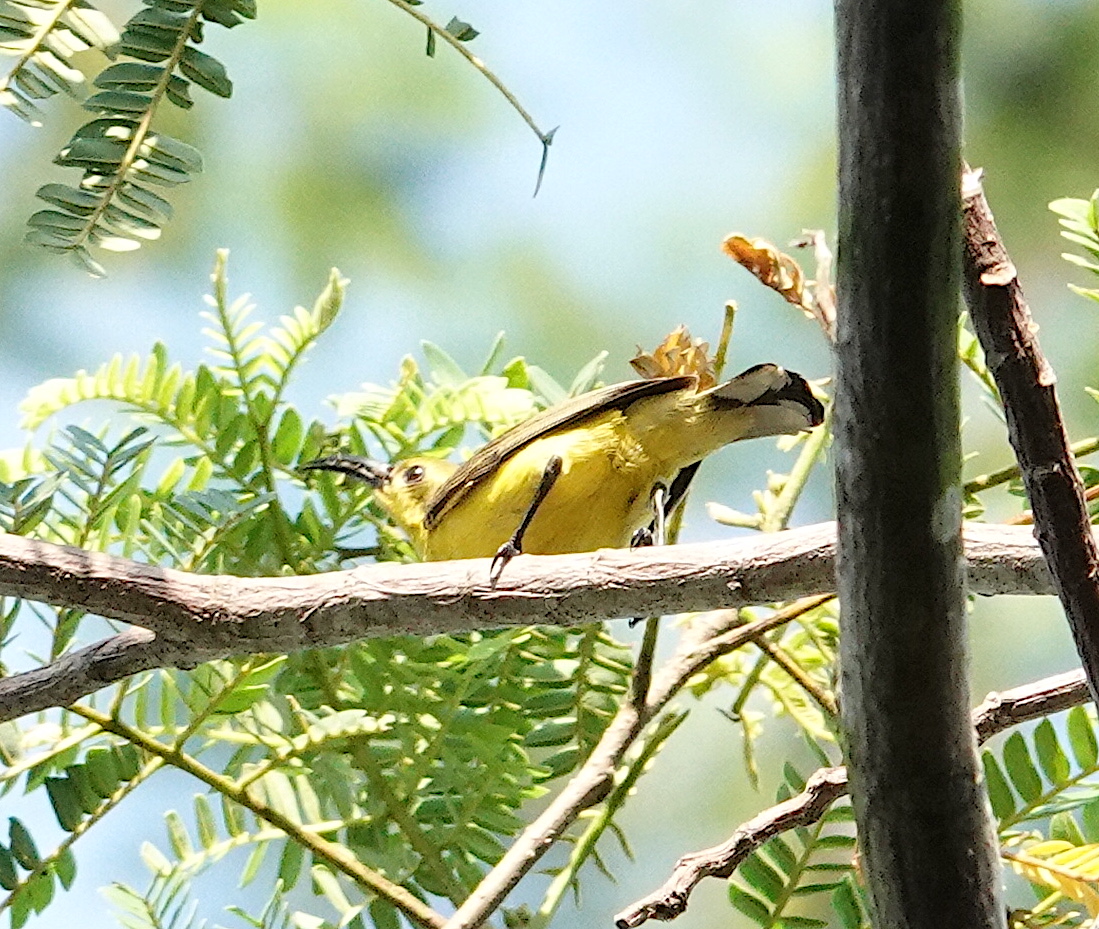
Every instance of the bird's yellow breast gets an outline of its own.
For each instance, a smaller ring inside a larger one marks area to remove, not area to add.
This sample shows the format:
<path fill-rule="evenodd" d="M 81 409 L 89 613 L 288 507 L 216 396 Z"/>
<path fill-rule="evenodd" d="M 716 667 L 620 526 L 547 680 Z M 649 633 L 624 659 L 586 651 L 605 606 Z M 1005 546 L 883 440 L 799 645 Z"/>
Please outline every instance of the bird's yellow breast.
<path fill-rule="evenodd" d="M 478 485 L 425 537 L 425 561 L 492 556 L 510 538 L 526 513 L 549 460 L 556 455 L 563 461 L 561 474 L 536 514 L 524 538 L 523 551 L 532 554 L 555 554 L 627 546 L 634 531 L 651 519 L 650 493 L 656 481 L 670 482 L 678 469 L 646 447 L 622 413 L 614 410 L 572 429 L 567 429 L 536 439 L 502 463 L 496 475 Z"/>

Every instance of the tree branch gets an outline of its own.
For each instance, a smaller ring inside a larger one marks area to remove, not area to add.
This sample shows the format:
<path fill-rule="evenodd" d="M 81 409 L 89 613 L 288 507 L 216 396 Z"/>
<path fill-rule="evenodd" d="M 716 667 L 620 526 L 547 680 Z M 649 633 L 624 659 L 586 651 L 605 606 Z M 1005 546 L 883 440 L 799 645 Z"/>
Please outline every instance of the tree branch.
<path fill-rule="evenodd" d="M 659 889 L 621 911 L 615 918 L 616 929 L 634 929 L 650 919 L 665 921 L 675 919 L 686 910 L 691 892 L 706 877 L 728 878 L 747 857 L 771 838 L 790 829 L 808 826 L 818 821 L 835 801 L 849 792 L 846 767 L 819 768 L 808 780 L 802 793 L 762 812 L 737 828 L 729 839 L 717 846 L 683 856 L 677 861 L 669 878 Z M 979 742 L 1014 725 L 1064 710 L 1088 701 L 1089 695 L 1083 670 L 1077 670 L 999 693 L 992 693 L 971 714 Z"/>
<path fill-rule="evenodd" d="M 827 602 L 832 595 L 805 598 L 755 623 L 740 625 L 737 612 L 732 610 L 718 611 L 700 619 L 684 636 L 676 652 L 654 678 L 644 701 L 628 700 L 623 702 L 595 748 L 578 772 L 538 818 L 528 826 L 447 923 L 445 929 L 476 929 L 493 913 L 511 890 L 583 811 L 602 801 L 612 788 L 616 771 L 625 754 L 644 728 L 666 705 L 693 675 L 717 658 Z"/>
<path fill-rule="evenodd" d="M 838 539 L 837 590 L 841 603 L 839 653 L 843 727 L 865 881 L 877 929 L 938 929 L 943 926 L 995 929 L 1005 926 L 1000 869 L 971 726 L 964 710 L 968 698 L 967 641 L 961 531 L 961 455 L 956 302 L 960 282 L 959 185 L 961 167 L 960 0 L 837 0 L 835 5 L 838 106 L 838 232 L 836 368 L 834 415 Z"/>
<path fill-rule="evenodd" d="M 77 608 L 138 627 L 67 655 L 46 666 L 0 680 L 0 721 L 69 703 L 130 675 L 157 667 L 189 667 L 214 658 L 332 646 L 363 638 L 406 634 L 421 635 L 535 624 L 568 626 L 597 619 L 745 607 L 833 591 L 835 524 L 823 523 L 795 530 L 728 541 L 559 556 L 523 556 L 511 562 L 496 588 L 488 587 L 488 560 L 411 565 L 371 564 L 348 571 L 301 577 L 247 578 L 196 575 L 10 535 L 0 535 L 0 596 L 26 598 L 55 606 Z M 1042 556 L 1028 528 L 969 523 L 966 528 L 969 589 L 978 594 L 1048 594 L 1054 592 Z"/>
<path fill-rule="evenodd" d="M 1082 481 L 1074 462 L 1056 394 L 1056 378 L 1037 341 L 1036 328 L 1014 266 L 998 232 L 980 182 L 980 172 L 966 171 L 963 180 L 963 209 L 965 240 L 965 295 L 971 319 L 1003 401 L 1011 444 L 1015 451 L 1031 506 L 1037 538 L 1046 556 L 1094 697 L 1099 700 L 1099 551 L 1093 535 Z"/>

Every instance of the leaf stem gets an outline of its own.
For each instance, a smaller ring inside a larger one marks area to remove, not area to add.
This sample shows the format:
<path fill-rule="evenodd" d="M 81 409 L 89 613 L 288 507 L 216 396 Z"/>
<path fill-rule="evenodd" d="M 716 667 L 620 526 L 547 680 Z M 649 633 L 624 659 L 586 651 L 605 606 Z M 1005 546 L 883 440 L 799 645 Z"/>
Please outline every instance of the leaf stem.
<path fill-rule="evenodd" d="M 542 145 L 543 151 L 535 191 L 536 196 L 541 185 L 548 157 L 549 148 L 557 128 L 545 132 L 541 130 L 532 117 L 515 96 L 492 71 L 457 38 L 445 28 L 405 0 L 388 0 L 393 4 L 425 26 L 432 34 L 436 35 L 452 47 L 472 65 L 501 94 L 535 134 Z"/>
<path fill-rule="evenodd" d="M 1018 465 L 1014 464 L 985 475 L 981 475 L 965 483 L 963 488 L 967 494 L 975 494 L 1020 477 L 1021 473 Z M 1099 451 L 1099 437 L 1091 437 L 1073 444 L 1069 447 L 1074 458 L 1079 458 L 1090 454 Z"/>
<path fill-rule="evenodd" d="M 786 529 L 795 506 L 814 467 L 826 449 L 831 437 L 831 412 L 830 407 L 826 412 L 824 423 L 818 428 L 810 432 L 794 465 L 782 489 L 766 512 L 761 514 L 760 529 L 765 532 L 774 532 Z"/>

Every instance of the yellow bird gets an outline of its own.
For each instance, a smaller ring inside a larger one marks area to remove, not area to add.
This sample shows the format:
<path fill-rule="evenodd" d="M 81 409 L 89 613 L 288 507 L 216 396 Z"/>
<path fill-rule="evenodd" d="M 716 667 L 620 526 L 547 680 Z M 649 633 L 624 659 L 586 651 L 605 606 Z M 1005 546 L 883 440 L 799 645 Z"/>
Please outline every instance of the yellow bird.
<path fill-rule="evenodd" d="M 339 472 L 372 484 L 377 501 L 406 533 L 422 560 L 430 561 L 494 556 L 491 578 L 494 582 L 509 559 L 520 553 L 553 554 L 628 546 L 645 526 L 671 512 L 702 459 L 728 443 L 749 438 L 797 433 L 821 424 L 824 410 L 801 376 L 773 364 L 761 364 L 712 389 L 698 391 L 695 375 L 656 378 L 616 384 L 571 398 L 523 422 L 480 448 L 462 465 L 424 457 L 387 464 L 343 453 L 309 462 L 304 468 Z"/>

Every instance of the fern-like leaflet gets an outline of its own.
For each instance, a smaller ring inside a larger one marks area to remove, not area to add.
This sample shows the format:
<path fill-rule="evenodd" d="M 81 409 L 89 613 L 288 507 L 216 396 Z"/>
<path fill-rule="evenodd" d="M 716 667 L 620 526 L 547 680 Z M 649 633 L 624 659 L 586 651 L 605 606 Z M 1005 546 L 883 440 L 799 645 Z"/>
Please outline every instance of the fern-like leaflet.
<path fill-rule="evenodd" d="M 792 912 L 799 904 L 817 895 L 831 898 L 837 893 L 848 893 L 853 887 L 847 882 L 854 870 L 853 856 L 855 840 L 848 828 L 853 815 L 849 803 L 845 801 L 834 805 L 815 823 L 773 838 L 743 861 L 737 871 L 737 877 L 729 886 L 729 898 L 735 907 L 762 927 L 790 926 L 796 929 L 821 929 L 828 924 L 814 916 Z M 777 800 L 781 803 L 805 789 L 805 779 L 788 763 L 785 767 L 785 782 L 778 791 Z"/>

